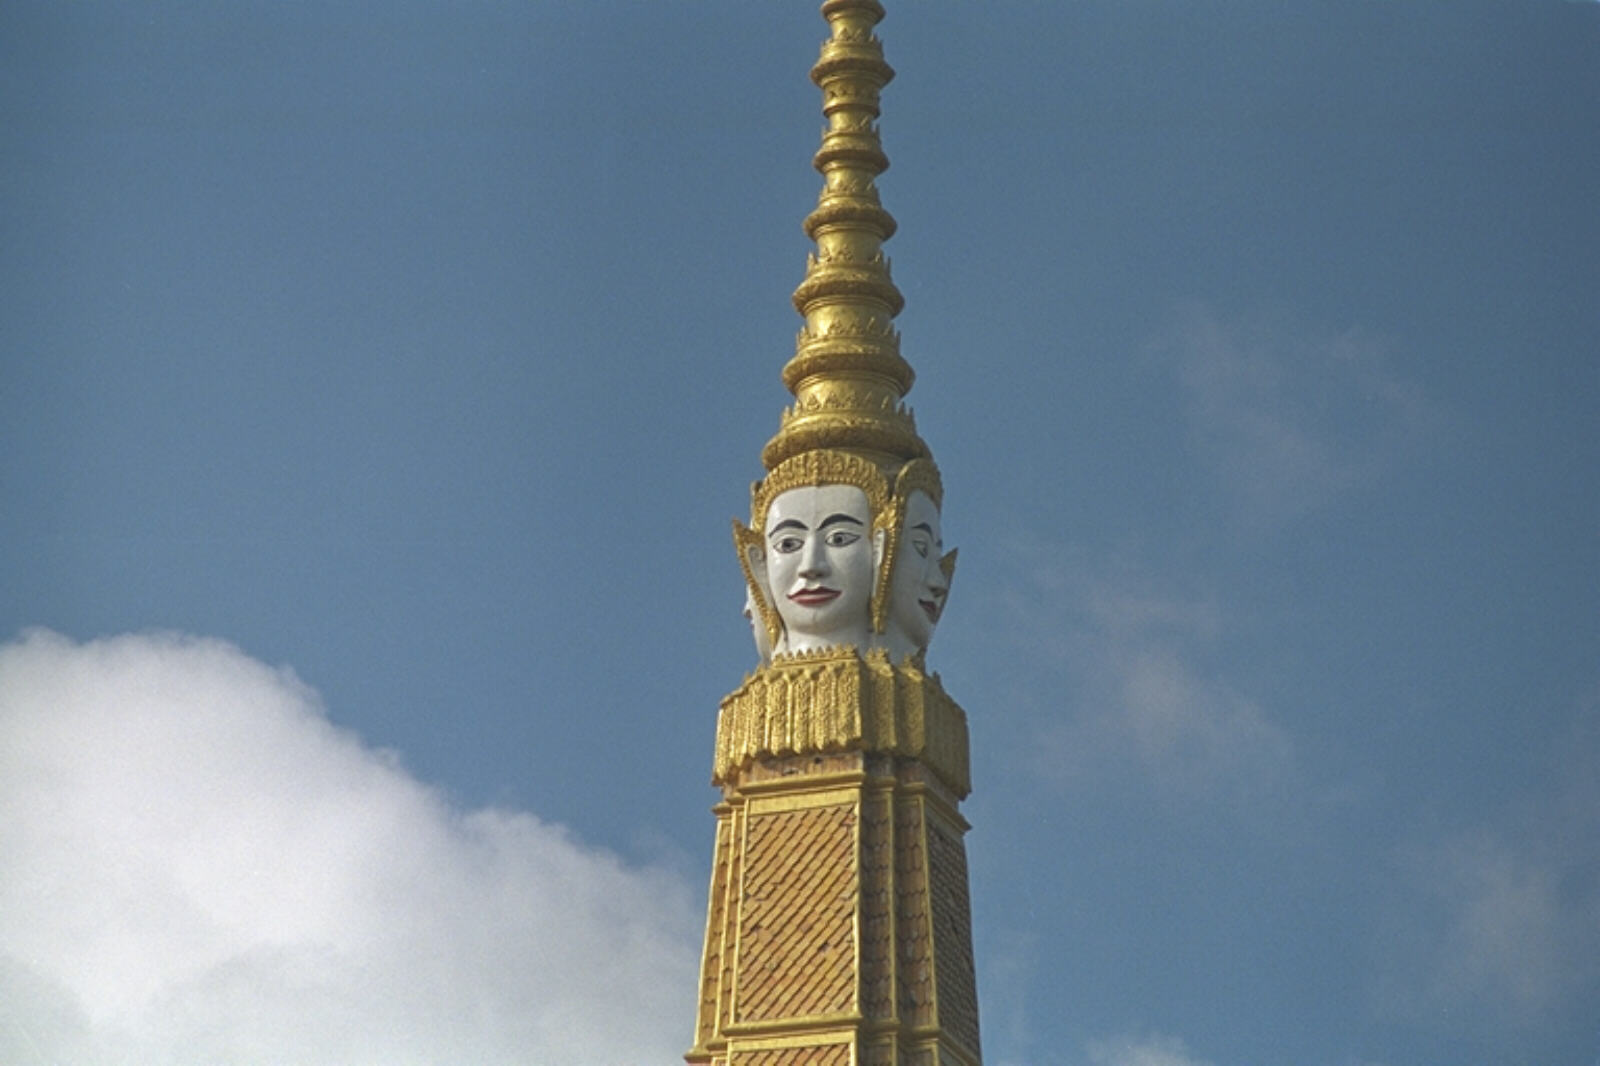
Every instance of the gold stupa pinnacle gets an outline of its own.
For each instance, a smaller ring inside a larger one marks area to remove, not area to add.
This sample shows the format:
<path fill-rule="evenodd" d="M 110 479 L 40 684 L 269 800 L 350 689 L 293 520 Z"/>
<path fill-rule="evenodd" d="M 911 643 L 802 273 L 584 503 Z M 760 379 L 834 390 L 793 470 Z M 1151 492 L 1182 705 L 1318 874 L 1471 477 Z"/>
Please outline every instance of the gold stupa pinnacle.
<path fill-rule="evenodd" d="M 910 459 L 930 456 L 903 401 L 915 375 L 901 355 L 893 320 L 905 300 L 892 281 L 882 245 L 895 231 L 895 220 L 881 204 L 874 179 L 889 167 L 877 130 L 880 90 L 895 76 L 872 29 L 885 15 L 879 0 L 826 0 L 821 9 L 832 31 L 810 73 L 822 93 L 827 125 L 813 163 L 824 179 L 817 207 L 805 218 L 804 229 L 817 246 L 792 302 L 805 321 L 797 338 L 796 353 L 783 369 L 783 381 L 796 400 L 783 414 L 780 430 L 763 450 L 763 463 L 769 471 L 788 458 L 817 449 L 848 450 L 891 469 Z"/>

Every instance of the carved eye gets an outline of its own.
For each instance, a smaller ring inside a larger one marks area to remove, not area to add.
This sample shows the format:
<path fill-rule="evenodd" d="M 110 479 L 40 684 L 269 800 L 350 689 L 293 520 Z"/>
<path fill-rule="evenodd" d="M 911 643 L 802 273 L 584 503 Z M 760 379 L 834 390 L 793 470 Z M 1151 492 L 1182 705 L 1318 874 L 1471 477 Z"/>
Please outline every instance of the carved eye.
<path fill-rule="evenodd" d="M 859 534 L 847 529 L 836 529 L 829 532 L 826 536 L 825 543 L 830 547 L 838 548 L 848 546 L 860 539 Z"/>
<path fill-rule="evenodd" d="M 773 542 L 773 550 L 781 554 L 789 554 L 800 550 L 804 543 L 803 538 L 793 535 L 786 535 Z"/>
<path fill-rule="evenodd" d="M 920 557 L 925 558 L 929 555 L 930 544 L 925 538 L 915 537 L 910 542 L 912 547 Z"/>

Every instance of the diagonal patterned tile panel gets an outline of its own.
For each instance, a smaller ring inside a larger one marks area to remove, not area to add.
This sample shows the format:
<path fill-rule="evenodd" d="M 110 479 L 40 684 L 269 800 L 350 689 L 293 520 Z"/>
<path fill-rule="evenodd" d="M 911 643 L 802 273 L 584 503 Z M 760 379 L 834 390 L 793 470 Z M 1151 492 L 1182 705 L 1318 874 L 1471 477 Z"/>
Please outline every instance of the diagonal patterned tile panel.
<path fill-rule="evenodd" d="M 728 1066 L 851 1066 L 849 1045 L 843 1043 L 809 1047 L 792 1047 L 735 1052 Z"/>
<path fill-rule="evenodd" d="M 736 1014 L 738 1021 L 763 1021 L 845 1012 L 855 1005 L 854 917 L 858 887 L 854 857 L 856 813 L 853 803 L 752 816 L 748 820 L 742 909 L 740 916 Z"/>

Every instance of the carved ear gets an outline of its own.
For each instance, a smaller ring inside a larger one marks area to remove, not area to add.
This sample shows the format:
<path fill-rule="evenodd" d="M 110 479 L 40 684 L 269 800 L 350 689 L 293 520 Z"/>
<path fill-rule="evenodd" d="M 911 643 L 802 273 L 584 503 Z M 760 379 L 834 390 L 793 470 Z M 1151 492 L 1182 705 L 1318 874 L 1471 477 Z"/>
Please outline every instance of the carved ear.
<path fill-rule="evenodd" d="M 767 582 L 764 562 L 765 547 L 761 534 L 734 518 L 733 523 L 733 536 L 740 564 L 750 595 L 773 647 L 777 648 L 784 632 L 781 618 L 777 611 Z"/>
<path fill-rule="evenodd" d="M 953 581 L 958 549 L 952 549 L 939 560 L 939 567 L 945 579 L 947 586 Z"/>

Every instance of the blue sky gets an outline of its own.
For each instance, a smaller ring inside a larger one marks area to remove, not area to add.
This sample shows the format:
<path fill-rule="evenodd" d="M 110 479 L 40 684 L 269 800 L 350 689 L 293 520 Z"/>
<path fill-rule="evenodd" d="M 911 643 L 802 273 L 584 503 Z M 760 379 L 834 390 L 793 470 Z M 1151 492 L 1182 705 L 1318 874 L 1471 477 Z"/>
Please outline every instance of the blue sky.
<path fill-rule="evenodd" d="M 0 1058 L 22 1062 L 674 1061 L 689 1041 L 711 835 L 709 768 L 716 703 L 754 662 L 727 520 L 742 513 L 782 405 L 821 117 L 806 73 L 825 30 L 813 4 L 657 3 L 644 4 L 7 4 L 0 12 L 0 640 Z M 986 1060 L 993 1066 L 1448 1066 L 1468 1062 L 1590 1065 L 1600 1054 L 1600 313 L 1600 6 L 1562 2 L 894 3 L 880 33 L 899 76 L 885 95 L 886 199 L 918 425 L 945 474 L 945 537 L 962 561 L 930 660 L 972 720 L 975 793 L 967 805 Z"/>

